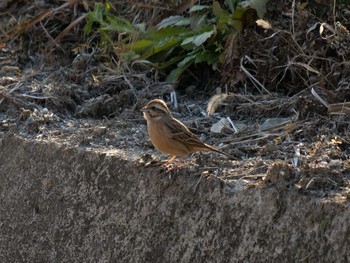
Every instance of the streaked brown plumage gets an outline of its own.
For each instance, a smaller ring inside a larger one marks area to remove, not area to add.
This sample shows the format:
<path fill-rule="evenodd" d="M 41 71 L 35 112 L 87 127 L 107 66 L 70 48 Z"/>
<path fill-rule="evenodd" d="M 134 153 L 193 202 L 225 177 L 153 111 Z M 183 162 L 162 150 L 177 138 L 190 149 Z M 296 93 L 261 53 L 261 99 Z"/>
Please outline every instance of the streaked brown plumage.
<path fill-rule="evenodd" d="M 149 102 L 142 110 L 147 123 L 148 133 L 152 142 L 156 149 L 173 157 L 167 162 L 170 163 L 177 157 L 182 157 L 198 151 L 214 151 L 232 158 L 231 156 L 203 142 L 182 123 L 173 117 L 169 109 L 163 100 L 156 99 Z"/>

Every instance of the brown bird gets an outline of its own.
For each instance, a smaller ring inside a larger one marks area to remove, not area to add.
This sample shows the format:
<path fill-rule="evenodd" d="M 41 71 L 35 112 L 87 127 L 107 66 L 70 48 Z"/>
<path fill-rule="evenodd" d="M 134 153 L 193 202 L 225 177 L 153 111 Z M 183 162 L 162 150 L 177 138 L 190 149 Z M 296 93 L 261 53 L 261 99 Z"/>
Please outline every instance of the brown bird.
<path fill-rule="evenodd" d="M 149 102 L 145 107 L 141 109 L 147 122 L 148 133 L 152 142 L 156 149 L 168 155 L 172 156 L 167 162 L 167 164 L 172 162 L 177 157 L 182 157 L 198 151 L 214 151 L 232 158 L 233 157 L 203 142 L 194 134 L 180 121 L 173 117 L 169 109 L 164 101 L 159 99 L 156 99 Z"/>

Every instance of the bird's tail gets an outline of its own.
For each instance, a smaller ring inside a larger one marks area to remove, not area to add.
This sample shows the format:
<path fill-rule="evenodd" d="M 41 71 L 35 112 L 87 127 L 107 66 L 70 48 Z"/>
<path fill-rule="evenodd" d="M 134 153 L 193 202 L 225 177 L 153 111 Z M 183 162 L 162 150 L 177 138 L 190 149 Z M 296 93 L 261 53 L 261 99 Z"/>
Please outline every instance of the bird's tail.
<path fill-rule="evenodd" d="M 237 159 L 231 155 L 217 149 L 214 149 L 215 152 L 219 153 L 228 157 L 231 159 Z"/>
<path fill-rule="evenodd" d="M 231 155 L 226 153 L 211 146 L 206 144 L 206 145 L 208 148 L 209 149 L 215 152 L 219 153 L 228 157 L 231 159 L 237 159 Z"/>

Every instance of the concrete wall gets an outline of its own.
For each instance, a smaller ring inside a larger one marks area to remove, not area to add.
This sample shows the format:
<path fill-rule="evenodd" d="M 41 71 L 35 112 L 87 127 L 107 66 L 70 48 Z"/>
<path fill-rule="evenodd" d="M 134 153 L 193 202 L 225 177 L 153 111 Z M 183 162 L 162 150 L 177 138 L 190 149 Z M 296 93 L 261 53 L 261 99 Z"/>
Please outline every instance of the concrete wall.
<path fill-rule="evenodd" d="M 273 186 L 264 186 L 236 191 L 214 178 L 203 179 L 194 191 L 194 186 L 200 177 L 183 170 L 172 179 L 158 174 L 156 168 L 146 168 L 124 157 L 70 148 L 51 142 L 32 141 L 13 136 L 8 136 L 0 139 L 0 262 L 350 262 L 350 216 L 349 201 L 312 197 L 292 189 L 278 189 Z"/>

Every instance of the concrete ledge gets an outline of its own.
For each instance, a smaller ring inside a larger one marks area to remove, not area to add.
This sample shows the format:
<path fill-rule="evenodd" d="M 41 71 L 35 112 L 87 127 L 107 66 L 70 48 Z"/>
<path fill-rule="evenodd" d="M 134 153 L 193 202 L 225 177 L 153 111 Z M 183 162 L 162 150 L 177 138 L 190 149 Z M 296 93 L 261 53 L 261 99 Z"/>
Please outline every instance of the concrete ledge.
<path fill-rule="evenodd" d="M 172 179 L 156 174 L 157 168 L 146 168 L 121 156 L 111 155 L 78 149 L 69 148 L 50 142 L 31 141 L 15 136 L 8 136 L 0 140 L 0 262 L 350 262 L 350 214 L 349 200 L 331 200 L 303 195 L 292 189 L 278 189 L 272 186 L 264 186 L 232 192 L 220 181 L 214 178 L 202 180 L 196 191 L 192 190 L 199 178 L 186 171 Z"/>

